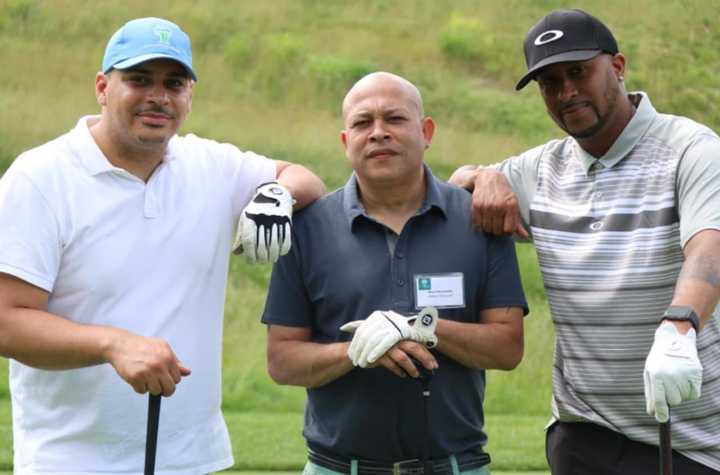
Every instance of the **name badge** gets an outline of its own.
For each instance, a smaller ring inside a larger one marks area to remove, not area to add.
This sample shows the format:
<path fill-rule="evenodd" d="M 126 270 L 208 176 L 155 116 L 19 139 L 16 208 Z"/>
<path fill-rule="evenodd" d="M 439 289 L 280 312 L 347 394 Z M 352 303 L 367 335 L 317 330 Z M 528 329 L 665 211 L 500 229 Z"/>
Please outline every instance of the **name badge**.
<path fill-rule="evenodd" d="M 465 306 L 464 291 L 464 278 L 463 273 L 456 273 L 430 274 L 419 274 L 414 276 L 414 284 L 416 308 L 419 309 L 429 306 L 433 306 L 437 308 L 457 308 Z"/>

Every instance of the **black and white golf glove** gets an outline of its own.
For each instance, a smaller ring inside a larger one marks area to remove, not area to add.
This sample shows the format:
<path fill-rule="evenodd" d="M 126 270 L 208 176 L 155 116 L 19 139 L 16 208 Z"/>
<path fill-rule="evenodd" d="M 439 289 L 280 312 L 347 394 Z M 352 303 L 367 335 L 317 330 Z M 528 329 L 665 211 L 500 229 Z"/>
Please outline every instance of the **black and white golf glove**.
<path fill-rule="evenodd" d="M 235 242 L 233 246 L 233 252 L 237 254 L 244 254 L 249 263 L 275 263 L 279 257 L 288 253 L 291 247 L 291 236 L 293 199 L 288 190 L 276 182 L 271 182 L 259 186 L 252 200 L 242 212 L 239 220 Z"/>

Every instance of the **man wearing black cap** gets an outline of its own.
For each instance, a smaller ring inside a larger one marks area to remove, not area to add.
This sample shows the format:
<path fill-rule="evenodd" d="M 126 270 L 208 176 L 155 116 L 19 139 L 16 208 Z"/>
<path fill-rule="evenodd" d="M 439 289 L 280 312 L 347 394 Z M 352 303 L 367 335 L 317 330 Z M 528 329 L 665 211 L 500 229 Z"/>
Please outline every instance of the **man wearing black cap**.
<path fill-rule="evenodd" d="M 462 167 L 450 181 L 473 190 L 474 221 L 485 230 L 498 234 L 518 233 L 535 244 L 556 331 L 555 362 L 553 368 L 553 421 L 548 430 L 547 455 L 553 474 L 658 474 L 657 422 L 666 422 L 673 405 L 673 440 L 675 473 L 686 475 L 720 472 L 720 323 L 715 310 L 720 291 L 720 139 L 711 129 L 686 118 L 657 113 L 646 93 L 627 93 L 624 84 L 625 61 L 610 30 L 593 16 L 578 10 L 557 10 L 547 15 L 528 32 L 524 46 L 528 70 L 516 86 L 518 90 L 535 79 L 550 116 L 570 136 L 549 142 L 489 168 Z"/>
<path fill-rule="evenodd" d="M 156 467 L 159 473 L 171 475 L 210 473 L 233 465 L 227 429 L 220 410 L 220 373 L 223 308 L 233 233 L 239 219 L 238 244 L 252 261 L 272 261 L 289 250 L 289 228 L 293 196 L 301 207 L 325 192 L 320 180 L 303 167 L 273 160 L 193 135 L 180 136 L 176 134 L 190 110 L 195 75 L 189 38 L 177 25 L 157 17 L 129 21 L 109 40 L 102 67 L 94 82 L 101 115 L 83 117 L 71 132 L 19 156 L 0 181 L 0 354 L 9 358 L 13 414 L 14 474 L 119 474 L 142 473 L 147 411 L 146 393 L 172 395 L 162 406 Z"/>

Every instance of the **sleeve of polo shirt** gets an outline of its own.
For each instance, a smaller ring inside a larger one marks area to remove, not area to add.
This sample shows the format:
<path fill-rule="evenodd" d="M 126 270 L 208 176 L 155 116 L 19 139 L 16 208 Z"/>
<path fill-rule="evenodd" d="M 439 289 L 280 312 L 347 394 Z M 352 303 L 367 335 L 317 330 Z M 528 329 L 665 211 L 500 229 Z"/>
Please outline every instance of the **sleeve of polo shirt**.
<path fill-rule="evenodd" d="M 529 310 L 522 286 L 514 243 L 510 237 L 502 236 L 487 235 L 488 242 L 487 249 L 487 257 L 486 282 L 483 293 L 480 297 L 480 309 L 507 307 L 518 307 L 523 308 L 523 314 L 527 315 Z"/>
<path fill-rule="evenodd" d="M 11 167 L 0 181 L 0 272 L 11 275 L 51 293 L 58 272 L 62 251 L 58 221 L 45 197 L 27 176 Z"/>
<path fill-rule="evenodd" d="M 508 180 L 517 197 L 521 216 L 525 228 L 529 230 L 530 216 L 529 212 L 536 187 L 540 158 L 544 145 L 527 151 L 518 156 L 511 157 L 498 164 L 492 165 L 495 169 L 502 172 Z"/>
<path fill-rule="evenodd" d="M 709 132 L 702 135 L 689 146 L 679 163 L 677 173 L 676 184 L 681 237 L 682 247 L 697 233 L 706 229 L 713 229 L 720 230 L 720 138 Z"/>
<path fill-rule="evenodd" d="M 224 143 L 227 168 L 224 174 L 231 179 L 232 192 L 233 216 L 236 221 L 240 214 L 253 197 L 258 186 L 276 180 L 276 166 L 274 161 L 264 156 L 248 151 L 243 152 L 233 145 Z"/>
<path fill-rule="evenodd" d="M 294 327 L 312 327 L 312 310 L 310 301 L 307 294 L 302 273 L 300 256 L 301 250 L 293 234 L 293 242 L 290 252 L 284 256 L 280 257 L 273 267 L 264 310 L 260 322 L 269 325 L 273 324 Z"/>

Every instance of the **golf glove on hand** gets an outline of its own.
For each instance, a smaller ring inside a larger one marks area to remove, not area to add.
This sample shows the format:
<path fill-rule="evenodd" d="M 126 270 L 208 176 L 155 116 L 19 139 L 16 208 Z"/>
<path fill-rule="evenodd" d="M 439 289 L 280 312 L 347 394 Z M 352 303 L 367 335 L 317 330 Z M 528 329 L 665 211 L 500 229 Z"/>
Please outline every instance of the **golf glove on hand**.
<path fill-rule="evenodd" d="M 438 311 L 433 307 L 426 307 L 417 315 L 406 317 L 392 311 L 375 311 L 366 320 L 359 320 L 347 323 L 340 327 L 340 331 L 355 333 L 348 350 L 348 356 L 355 366 L 366 367 L 379 359 L 393 346 L 401 340 L 411 340 L 426 344 L 430 348 L 436 346 L 437 340 L 435 333 L 438 317 Z"/>
<path fill-rule="evenodd" d="M 287 189 L 275 182 L 271 182 L 259 186 L 252 200 L 242 212 L 239 221 L 233 252 L 237 254 L 245 254 L 247 261 L 251 263 L 275 263 L 279 257 L 288 253 L 291 247 L 291 233 L 292 209 L 294 201 Z"/>
<path fill-rule="evenodd" d="M 695 330 L 691 328 L 685 336 L 679 332 L 675 325 L 667 321 L 663 321 L 656 331 L 653 345 L 646 360 L 644 375 L 644 389 L 646 401 L 646 409 L 648 414 L 655 417 L 657 421 L 663 423 L 669 419 L 669 406 L 677 405 L 682 402 L 698 399 L 701 393 L 702 375 L 702 367 L 697 355 Z"/>

